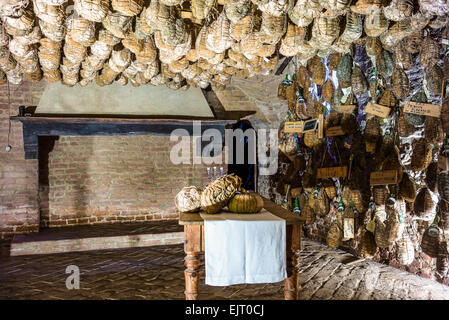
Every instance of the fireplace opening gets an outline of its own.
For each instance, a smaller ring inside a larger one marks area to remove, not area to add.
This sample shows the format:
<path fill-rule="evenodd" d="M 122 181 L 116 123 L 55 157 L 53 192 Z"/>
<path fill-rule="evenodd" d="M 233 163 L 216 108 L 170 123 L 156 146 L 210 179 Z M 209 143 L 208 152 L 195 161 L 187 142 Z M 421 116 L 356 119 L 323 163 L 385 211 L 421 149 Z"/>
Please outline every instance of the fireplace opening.
<path fill-rule="evenodd" d="M 158 220 L 170 220 L 179 218 L 173 199 L 182 187 L 192 185 L 203 187 L 207 182 L 207 164 L 174 164 L 170 157 L 172 146 L 177 143 L 170 141 L 170 136 L 144 135 L 122 135 L 120 136 L 39 136 L 39 187 L 40 227 L 44 228 L 111 223 L 140 222 Z"/>
<path fill-rule="evenodd" d="M 49 170 L 49 155 L 53 150 L 55 143 L 59 138 L 59 136 L 39 136 L 38 139 L 39 153 L 38 151 L 39 159 L 39 169 L 38 173 L 39 185 L 38 189 L 39 195 L 38 197 L 40 213 L 40 229 L 49 227 L 49 175 L 48 177 Z"/>

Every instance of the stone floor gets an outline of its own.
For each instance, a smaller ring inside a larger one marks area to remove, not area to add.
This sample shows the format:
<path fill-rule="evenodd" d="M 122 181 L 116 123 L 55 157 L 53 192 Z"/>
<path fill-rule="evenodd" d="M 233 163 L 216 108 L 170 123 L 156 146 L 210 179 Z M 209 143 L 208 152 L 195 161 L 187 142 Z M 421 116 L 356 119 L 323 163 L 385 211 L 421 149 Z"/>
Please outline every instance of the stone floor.
<path fill-rule="evenodd" d="M 183 299 L 184 284 L 183 245 L 171 245 L 145 248 L 122 249 L 43 255 L 11 257 L 0 257 L 0 299 Z M 368 260 L 350 265 L 345 264 L 354 257 L 342 251 L 331 249 L 319 243 L 305 240 L 301 251 L 300 276 L 301 289 L 300 299 L 428 299 L 449 299 L 449 287 L 430 280 L 419 277 L 397 269 Z M 202 272 L 201 299 L 283 299 L 283 283 L 254 285 L 236 285 L 228 287 L 213 287 L 204 285 L 204 274 Z M 68 265 L 77 265 L 80 269 L 80 290 L 67 290 L 65 284 L 68 275 L 65 271 Z"/>

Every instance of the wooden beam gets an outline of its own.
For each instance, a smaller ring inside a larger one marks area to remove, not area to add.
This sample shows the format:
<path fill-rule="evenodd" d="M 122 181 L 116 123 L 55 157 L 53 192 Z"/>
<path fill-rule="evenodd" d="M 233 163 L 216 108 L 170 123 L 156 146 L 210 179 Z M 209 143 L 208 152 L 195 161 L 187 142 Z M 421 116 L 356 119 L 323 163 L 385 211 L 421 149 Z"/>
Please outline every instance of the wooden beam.
<path fill-rule="evenodd" d="M 191 124 L 195 121 L 201 121 L 202 124 L 207 125 L 222 125 L 235 122 L 231 120 L 218 119 L 207 117 L 209 118 L 203 117 L 205 118 L 198 117 L 174 119 L 160 118 L 117 118 L 109 117 L 111 118 L 95 117 L 84 117 L 84 115 L 77 116 L 73 115 L 69 117 L 61 116 L 54 114 L 51 116 L 45 116 L 39 115 L 28 117 L 30 116 L 19 117 L 21 116 L 12 116 L 9 118 L 13 121 L 18 121 L 24 123 L 56 124 L 60 123 L 75 124 L 109 124 L 120 125 L 124 124 L 157 125 L 173 124 L 174 125 Z"/>
<path fill-rule="evenodd" d="M 71 118 L 49 117 L 11 117 L 11 121 L 19 121 L 23 123 L 23 132 L 25 159 L 38 159 L 38 136 L 109 136 L 132 135 L 151 135 L 166 136 L 171 134 L 175 129 L 184 129 L 187 135 L 202 134 L 205 130 L 213 128 L 219 130 L 224 140 L 225 126 L 230 123 L 234 123 L 236 121 L 216 120 L 195 121 L 189 120 L 171 120 L 149 119 L 110 119 L 88 118 Z M 195 128 L 198 123 L 198 129 Z"/>
<path fill-rule="evenodd" d="M 206 89 L 202 89 L 202 92 L 215 118 L 217 118 L 217 115 L 225 112 L 225 110 L 221 102 L 218 98 L 216 94 L 211 88 L 210 86 Z"/>
<path fill-rule="evenodd" d="M 275 73 L 275 75 L 281 75 L 284 71 L 288 64 L 289 64 L 293 57 L 285 57 L 283 61 L 278 69 Z"/>
<path fill-rule="evenodd" d="M 216 119 L 228 120 L 232 120 L 239 121 L 240 119 L 256 113 L 257 112 L 253 110 L 243 111 L 226 111 L 223 106 L 221 102 L 218 98 L 215 92 L 209 87 L 206 89 L 202 89 L 203 94 L 213 114 Z"/>

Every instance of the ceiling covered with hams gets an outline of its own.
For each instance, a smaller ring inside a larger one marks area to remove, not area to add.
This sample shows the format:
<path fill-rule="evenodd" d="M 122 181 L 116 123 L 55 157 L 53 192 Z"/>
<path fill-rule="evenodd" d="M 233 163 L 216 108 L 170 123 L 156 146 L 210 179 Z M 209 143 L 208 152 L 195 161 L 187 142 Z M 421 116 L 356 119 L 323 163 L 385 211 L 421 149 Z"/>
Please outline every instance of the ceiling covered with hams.
<path fill-rule="evenodd" d="M 449 0 L 353 0 L 150 0 L 0 0 L 1 33 L 0 40 L 0 82 L 8 81 L 16 85 L 24 80 L 37 82 L 43 79 L 49 82 L 61 82 L 67 86 L 95 84 L 102 86 L 116 82 L 121 85 L 164 85 L 171 89 L 187 90 L 190 86 L 206 88 L 210 85 L 215 89 L 223 89 L 233 77 L 244 78 L 260 75 L 268 75 L 274 72 L 283 56 L 296 56 L 299 63 L 304 64 L 314 56 L 325 57 L 334 52 L 345 53 L 350 51 L 352 43 L 362 43 L 376 37 L 384 49 L 391 51 L 402 39 L 427 27 L 440 28 L 448 24 Z"/>

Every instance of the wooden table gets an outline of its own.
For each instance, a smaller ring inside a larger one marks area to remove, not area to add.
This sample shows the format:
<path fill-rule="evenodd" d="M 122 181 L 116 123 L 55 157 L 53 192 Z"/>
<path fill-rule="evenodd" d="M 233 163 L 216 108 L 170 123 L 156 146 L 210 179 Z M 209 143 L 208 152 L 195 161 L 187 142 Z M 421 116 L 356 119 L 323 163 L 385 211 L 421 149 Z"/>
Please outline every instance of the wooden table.
<path fill-rule="evenodd" d="M 185 294 L 186 300 L 198 300 L 199 295 L 200 273 L 199 267 L 200 265 L 199 253 L 205 251 L 204 245 L 204 221 L 199 213 L 180 213 L 179 225 L 184 225 L 185 237 L 184 249 L 186 254 L 185 261 L 186 268 L 185 273 Z M 298 296 L 298 276 L 299 252 L 301 244 L 301 231 L 304 220 L 295 215 L 291 212 L 277 205 L 270 200 L 264 199 L 264 208 L 271 213 L 285 220 L 286 220 L 286 233 L 287 277 L 284 281 L 284 296 L 286 300 L 297 300 Z"/>

